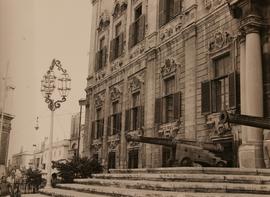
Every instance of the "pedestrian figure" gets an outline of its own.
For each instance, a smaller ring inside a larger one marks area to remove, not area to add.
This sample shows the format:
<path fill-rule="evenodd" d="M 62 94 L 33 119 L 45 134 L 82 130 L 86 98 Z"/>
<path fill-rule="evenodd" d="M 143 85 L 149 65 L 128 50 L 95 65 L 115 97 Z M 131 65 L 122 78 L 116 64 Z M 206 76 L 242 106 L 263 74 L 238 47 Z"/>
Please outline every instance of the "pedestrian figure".
<path fill-rule="evenodd" d="M 12 170 L 10 176 L 8 177 L 9 187 L 9 191 L 10 197 L 21 197 L 20 184 L 22 175 L 21 174 L 19 170 Z"/>
<path fill-rule="evenodd" d="M 9 194 L 9 188 L 8 190 L 9 186 L 9 185 L 7 181 L 5 176 L 3 176 L 1 177 L 0 188 L 0 196 L 5 196 Z"/>

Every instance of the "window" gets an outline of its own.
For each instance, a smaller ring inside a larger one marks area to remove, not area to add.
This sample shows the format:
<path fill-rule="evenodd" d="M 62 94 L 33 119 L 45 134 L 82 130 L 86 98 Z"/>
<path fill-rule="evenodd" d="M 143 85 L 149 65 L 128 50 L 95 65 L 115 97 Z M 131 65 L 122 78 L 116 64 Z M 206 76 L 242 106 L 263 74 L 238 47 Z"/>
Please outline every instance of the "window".
<path fill-rule="evenodd" d="M 116 165 L 116 156 L 115 152 L 109 152 L 108 159 L 108 169 L 115 169 Z"/>
<path fill-rule="evenodd" d="M 140 99 L 140 92 L 135 92 L 137 93 L 132 94 L 132 101 L 131 99 L 132 106 L 130 109 L 126 110 L 125 130 L 127 131 L 132 130 L 137 130 L 143 127 L 144 123 L 144 108 L 141 104 Z"/>
<path fill-rule="evenodd" d="M 96 61 L 95 70 L 97 71 L 101 69 L 106 65 L 107 53 L 107 47 L 105 45 L 105 37 L 102 37 L 99 41 L 99 50 L 96 55 Z"/>
<path fill-rule="evenodd" d="M 179 14 L 180 14 L 182 9 L 182 5 L 181 4 L 182 0 L 159 0 L 159 23 L 160 27 L 167 23 Z"/>
<path fill-rule="evenodd" d="M 202 82 L 201 88 L 202 94 L 202 113 L 213 113 L 220 112 L 224 110 L 228 110 L 228 109 L 237 107 L 241 103 L 239 102 L 240 98 L 239 89 L 240 89 L 239 80 L 239 76 L 236 72 L 230 73 L 232 69 L 231 63 L 231 59 L 230 54 L 223 56 L 213 60 L 213 74 L 214 78 L 209 81 Z"/>
<path fill-rule="evenodd" d="M 145 17 L 142 13 L 142 5 L 139 5 L 134 11 L 134 22 L 130 25 L 129 34 L 129 48 L 131 48 L 143 40 L 145 35 Z"/>
<path fill-rule="evenodd" d="M 116 59 L 122 55 L 123 54 L 124 42 L 124 35 L 125 34 L 121 33 L 121 22 L 119 23 L 115 26 L 115 38 L 111 41 L 110 50 L 110 61 L 112 61 Z"/>
<path fill-rule="evenodd" d="M 134 168 L 138 168 L 138 159 L 139 161 L 138 157 L 139 153 L 138 155 L 139 152 L 138 149 L 132 149 L 134 150 L 130 150 L 128 154 L 128 168 L 130 169 Z"/>
<path fill-rule="evenodd" d="M 120 106 L 119 101 L 116 101 L 112 103 L 112 113 L 108 118 L 108 126 L 107 130 L 109 134 L 113 135 L 117 134 L 121 132 L 121 119 L 122 115 L 121 117 Z M 112 131 L 111 129 L 112 127 Z"/>
<path fill-rule="evenodd" d="M 102 115 L 102 108 L 98 108 L 96 111 L 96 120 L 92 122 L 92 132 L 95 138 L 95 139 L 99 139 L 103 136 L 104 124 L 104 119 Z"/>
<path fill-rule="evenodd" d="M 175 77 L 171 77 L 164 80 L 164 93 L 165 97 L 157 98 L 155 102 L 155 123 L 160 124 L 172 122 L 177 120 L 180 118 L 181 110 L 181 96 L 180 92 L 176 92 L 175 81 Z"/>

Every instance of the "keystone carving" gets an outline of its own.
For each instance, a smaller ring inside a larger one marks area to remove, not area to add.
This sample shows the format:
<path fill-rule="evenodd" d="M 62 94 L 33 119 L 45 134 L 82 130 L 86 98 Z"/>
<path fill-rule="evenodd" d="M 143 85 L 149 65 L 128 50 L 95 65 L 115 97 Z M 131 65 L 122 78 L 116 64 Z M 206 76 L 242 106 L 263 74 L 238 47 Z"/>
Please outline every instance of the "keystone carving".
<path fill-rule="evenodd" d="M 103 31 L 109 26 L 110 22 L 110 18 L 107 10 L 104 10 L 104 11 L 101 15 L 100 17 L 98 29 L 96 29 L 100 32 Z"/>
<path fill-rule="evenodd" d="M 174 59 L 167 59 L 166 58 L 165 63 L 161 68 L 161 74 L 163 78 L 176 72 L 177 68 L 177 65 Z"/>
<path fill-rule="evenodd" d="M 95 104 L 96 108 L 101 107 L 103 105 L 105 98 L 104 99 L 104 94 L 99 94 L 95 96 Z"/>
<path fill-rule="evenodd" d="M 112 15 L 115 19 L 116 18 L 122 15 L 123 13 L 127 8 L 127 0 L 115 0 L 114 4 L 115 4 Z"/>
<path fill-rule="evenodd" d="M 144 74 L 142 73 L 140 74 L 135 76 L 131 79 L 130 86 L 130 91 L 133 92 L 134 92 L 141 89 L 141 88 L 144 83 Z"/>
<path fill-rule="evenodd" d="M 212 52 L 220 49 L 230 45 L 232 42 L 233 38 L 230 33 L 226 31 L 222 32 L 223 31 L 219 31 L 215 33 L 213 37 L 210 41 L 209 44 L 209 49 L 208 47 L 209 52 Z"/>
<path fill-rule="evenodd" d="M 110 94 L 111 100 L 116 100 L 120 98 L 122 93 L 123 92 L 121 92 L 119 87 L 114 87 L 110 90 Z"/>

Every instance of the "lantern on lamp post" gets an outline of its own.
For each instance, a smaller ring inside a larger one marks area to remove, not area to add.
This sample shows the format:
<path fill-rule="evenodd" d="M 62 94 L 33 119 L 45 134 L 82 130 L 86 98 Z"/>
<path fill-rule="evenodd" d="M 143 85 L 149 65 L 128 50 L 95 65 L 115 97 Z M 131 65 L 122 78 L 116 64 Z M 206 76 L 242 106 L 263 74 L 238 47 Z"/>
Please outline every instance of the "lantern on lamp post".
<path fill-rule="evenodd" d="M 71 82 L 71 79 L 68 74 L 66 70 L 62 68 L 61 62 L 58 60 L 53 59 L 52 63 L 49 69 L 43 77 L 41 81 L 41 91 L 46 103 L 48 104 L 48 108 L 50 109 L 51 113 L 50 133 L 49 140 L 49 153 L 47 169 L 47 183 L 46 187 L 49 188 L 51 187 L 51 181 L 52 161 L 52 151 L 53 135 L 54 115 L 54 111 L 59 108 L 60 108 L 61 104 L 61 103 L 65 102 L 69 92 L 71 90 L 70 86 Z M 58 87 L 58 91 L 61 99 L 55 100 L 52 97 L 54 92 L 56 88 L 56 84 Z M 60 72 L 60 76 L 58 78 L 55 74 L 55 70 L 59 72 Z"/>

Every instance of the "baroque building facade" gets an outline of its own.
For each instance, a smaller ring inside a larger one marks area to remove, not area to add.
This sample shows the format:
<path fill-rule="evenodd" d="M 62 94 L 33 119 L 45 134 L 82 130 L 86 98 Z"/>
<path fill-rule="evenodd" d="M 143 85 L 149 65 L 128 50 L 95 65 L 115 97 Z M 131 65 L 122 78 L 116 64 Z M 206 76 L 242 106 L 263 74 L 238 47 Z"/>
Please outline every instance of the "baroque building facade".
<path fill-rule="evenodd" d="M 87 81 L 86 96 L 85 132 L 83 142 L 83 155 L 98 158 L 107 169 L 114 168 L 137 168 L 164 167 L 169 166 L 170 150 L 163 146 L 131 142 L 126 141 L 125 135 L 155 137 L 177 139 L 187 139 L 203 142 L 215 141 L 222 144 L 225 149 L 222 157 L 229 161 L 229 165 L 235 167 L 264 167 L 263 144 L 263 130 L 258 128 L 246 127 L 238 125 L 220 125 L 218 119 L 220 112 L 225 111 L 263 117 L 270 117 L 269 57 L 270 53 L 269 30 L 269 5 L 268 1 L 234 0 L 229 1 L 221 0 L 117 0 L 112 1 L 98 0 L 92 0 L 92 19 L 89 70 Z"/>

